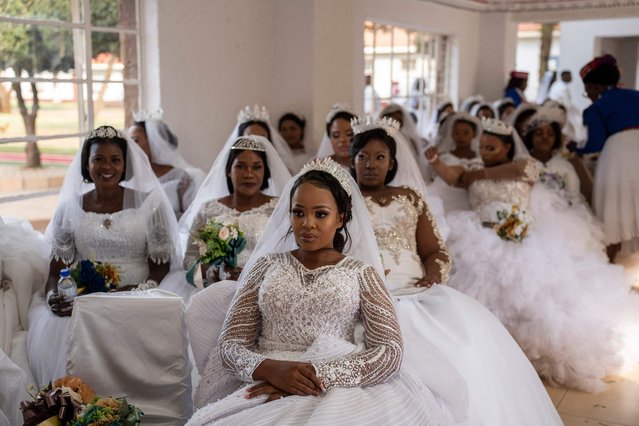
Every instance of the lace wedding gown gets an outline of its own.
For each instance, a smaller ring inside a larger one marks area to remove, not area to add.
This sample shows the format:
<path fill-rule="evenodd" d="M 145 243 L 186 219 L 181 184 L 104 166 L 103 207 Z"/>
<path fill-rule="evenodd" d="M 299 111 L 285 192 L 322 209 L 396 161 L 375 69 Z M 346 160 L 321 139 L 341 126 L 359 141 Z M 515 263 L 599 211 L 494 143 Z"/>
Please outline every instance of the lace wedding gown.
<path fill-rule="evenodd" d="M 481 302 L 495 314 L 511 333 L 533 364 L 540 375 L 553 383 L 588 391 L 598 391 L 604 388 L 601 378 L 620 366 L 620 340 L 614 329 L 621 314 L 625 289 L 624 268 L 610 264 L 600 251 L 575 250 L 573 229 L 563 230 L 556 222 L 536 213 L 543 198 L 534 198 L 535 192 L 544 191 L 538 185 L 531 191 L 531 183 L 538 181 L 538 166 L 530 160 L 525 167 L 525 178 L 520 180 L 483 180 L 473 183 L 469 189 L 470 202 L 475 211 L 449 214 L 452 231 L 448 241 L 456 267 L 448 284 Z M 497 221 L 497 211 L 504 209 L 510 210 L 513 205 L 533 213 L 525 215 L 529 224 L 528 234 L 521 243 L 502 240 L 492 228 L 485 226 Z M 546 191 L 545 197 L 554 195 Z"/>
<path fill-rule="evenodd" d="M 542 425 L 562 424 L 556 411 L 534 369 L 508 332 L 488 310 L 475 300 L 444 285 L 436 285 L 428 289 L 416 288 L 413 284 L 424 276 L 424 270 L 417 252 L 416 230 L 419 218 L 424 213 L 433 227 L 441 251 L 446 250 L 431 214 L 422 199 L 415 192 L 413 196 L 395 195 L 383 206 L 367 197 L 366 201 L 385 268 L 388 272 L 386 279 L 394 298 L 405 347 L 403 365 L 449 405 L 457 421 L 465 420 L 472 425 L 512 425 L 519 424 Z M 447 276 L 450 264 L 439 264 L 443 277 Z"/>
<path fill-rule="evenodd" d="M 103 214 L 83 211 L 80 215 L 78 223 L 69 223 L 63 220 L 59 221 L 69 225 L 54 230 L 51 254 L 53 258 L 62 260 L 68 264 L 88 259 L 110 263 L 118 267 L 121 279 L 121 286 L 141 283 L 147 279 L 149 271 L 148 260 L 158 263 L 164 263 L 170 260 L 173 249 L 173 244 L 164 222 L 161 217 L 161 210 L 154 207 L 159 198 L 152 195 L 137 209 L 127 209 L 108 214 Z M 53 314 L 46 303 L 44 294 L 40 292 L 33 297 L 29 313 L 29 327 L 27 346 L 29 361 L 38 386 L 45 386 L 49 381 L 65 375 L 66 366 L 67 338 L 71 321 L 69 317 L 60 317 Z M 56 215 L 65 215 L 66 208 L 72 208 L 70 203 L 62 206 L 56 211 Z"/>
<path fill-rule="evenodd" d="M 265 256 L 258 260 L 235 297 L 220 338 L 219 353 L 225 369 L 246 384 L 224 399 L 205 406 L 195 413 L 187 425 L 228 424 L 407 424 L 439 425 L 454 424 L 449 408 L 437 399 L 428 388 L 413 380 L 410 373 L 400 370 L 402 355 L 402 338 L 397 323 L 393 303 L 383 282 L 372 268 L 348 256 L 336 264 L 309 270 L 287 252 Z M 327 391 L 320 396 L 291 396 L 264 404 L 266 396 L 245 400 L 246 388 L 253 384 L 252 373 L 259 363 L 267 358 L 312 362 Z M 215 385 L 215 378 L 206 373 L 199 387 Z"/>

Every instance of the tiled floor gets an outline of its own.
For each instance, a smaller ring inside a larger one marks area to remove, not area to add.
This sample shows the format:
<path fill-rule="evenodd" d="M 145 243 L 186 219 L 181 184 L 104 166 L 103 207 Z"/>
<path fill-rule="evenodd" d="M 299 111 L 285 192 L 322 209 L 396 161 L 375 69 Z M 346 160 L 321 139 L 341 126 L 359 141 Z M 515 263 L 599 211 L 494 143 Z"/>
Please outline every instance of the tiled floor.
<path fill-rule="evenodd" d="M 639 426 L 639 252 L 631 256 L 623 256 L 618 261 L 634 279 L 635 289 L 628 294 L 624 321 L 622 329 L 626 337 L 626 348 L 623 355 L 626 362 L 624 369 L 619 375 L 607 378 L 608 388 L 601 393 L 592 394 L 545 385 L 549 394 L 566 426 Z M 55 208 L 57 195 L 40 197 L 7 203 L 0 203 L 0 214 L 29 218 L 36 229 L 43 231 Z"/>

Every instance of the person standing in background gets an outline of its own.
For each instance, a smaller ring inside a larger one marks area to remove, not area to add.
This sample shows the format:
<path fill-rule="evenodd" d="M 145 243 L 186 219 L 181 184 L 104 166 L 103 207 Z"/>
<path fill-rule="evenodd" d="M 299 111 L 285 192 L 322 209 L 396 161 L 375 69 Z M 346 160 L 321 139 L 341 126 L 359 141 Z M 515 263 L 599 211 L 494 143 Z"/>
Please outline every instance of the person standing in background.
<path fill-rule="evenodd" d="M 528 81 L 528 73 L 523 71 L 517 71 L 513 70 L 515 71 L 511 71 L 509 81 L 504 91 L 504 96 L 512 99 L 515 104 L 515 106 L 519 106 L 522 102 L 528 102 L 524 93 L 526 89 Z"/>

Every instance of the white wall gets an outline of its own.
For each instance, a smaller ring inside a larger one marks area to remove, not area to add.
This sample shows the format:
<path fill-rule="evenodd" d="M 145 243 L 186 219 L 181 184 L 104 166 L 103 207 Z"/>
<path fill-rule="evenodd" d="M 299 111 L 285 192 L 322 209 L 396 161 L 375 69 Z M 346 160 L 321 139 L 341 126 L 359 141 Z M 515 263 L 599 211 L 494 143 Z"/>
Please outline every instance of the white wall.
<path fill-rule="evenodd" d="M 559 69 L 570 69 L 574 76 L 571 91 L 573 101 L 579 109 L 583 109 L 589 105 L 590 101 L 582 96 L 584 88 L 578 73 L 582 66 L 596 56 L 606 53 L 603 49 L 601 39 L 607 37 L 634 37 L 639 36 L 639 18 L 609 19 L 574 21 L 560 22 L 560 45 L 561 55 L 559 61 Z"/>

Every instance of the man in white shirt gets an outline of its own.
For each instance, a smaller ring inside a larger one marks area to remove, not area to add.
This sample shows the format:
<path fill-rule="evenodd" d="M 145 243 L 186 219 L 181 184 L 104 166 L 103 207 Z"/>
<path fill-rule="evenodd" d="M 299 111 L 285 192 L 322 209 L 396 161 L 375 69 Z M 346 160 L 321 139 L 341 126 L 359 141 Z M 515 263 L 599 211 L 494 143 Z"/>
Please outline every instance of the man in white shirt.
<path fill-rule="evenodd" d="M 563 105 L 568 109 L 572 108 L 572 103 L 569 85 L 572 80 L 572 76 L 570 71 L 566 70 L 561 72 L 561 79 L 553 83 L 550 89 L 549 94 L 549 98 L 555 101 L 559 102 Z"/>

